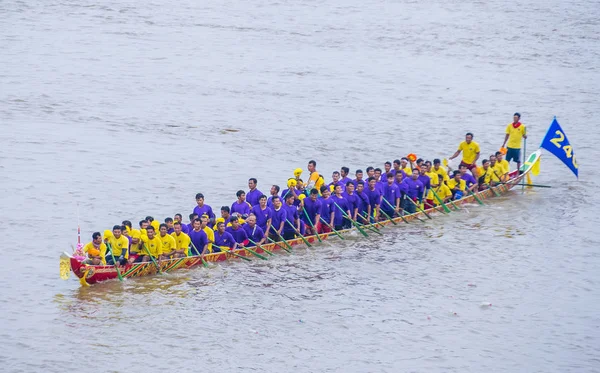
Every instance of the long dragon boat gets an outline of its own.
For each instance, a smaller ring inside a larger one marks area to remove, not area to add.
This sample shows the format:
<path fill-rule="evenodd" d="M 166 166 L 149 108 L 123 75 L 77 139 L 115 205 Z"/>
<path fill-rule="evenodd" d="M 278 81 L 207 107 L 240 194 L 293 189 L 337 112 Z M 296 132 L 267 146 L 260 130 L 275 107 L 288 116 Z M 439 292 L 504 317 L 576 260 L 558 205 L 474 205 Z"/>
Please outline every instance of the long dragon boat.
<path fill-rule="evenodd" d="M 467 195 L 458 200 L 450 201 L 443 205 L 390 219 L 361 226 L 367 229 L 377 230 L 383 226 L 408 222 L 438 214 L 442 214 L 458 205 L 477 202 L 507 193 L 515 186 L 521 185 L 527 175 L 541 156 L 541 149 L 529 155 L 520 170 L 515 170 L 509 173 L 509 180 L 492 188 Z M 176 270 L 187 269 L 203 265 L 203 259 L 207 262 L 220 262 L 241 257 L 251 257 L 255 255 L 242 248 L 232 252 L 222 252 L 207 254 L 203 258 L 198 255 L 155 262 L 145 262 L 129 264 L 119 267 L 122 278 L 129 278 L 154 275 L 158 273 L 168 273 Z M 119 278 L 119 273 L 114 265 L 85 265 L 81 259 L 64 252 L 61 256 L 61 278 L 68 278 L 71 270 L 80 280 L 81 284 L 85 286 L 96 283 Z M 275 252 L 308 242 L 313 243 L 333 237 L 337 234 L 346 235 L 358 229 L 355 227 L 334 232 L 316 235 L 296 238 L 290 240 L 266 244 L 251 249 L 258 254 L 268 254 L 264 251 Z"/>

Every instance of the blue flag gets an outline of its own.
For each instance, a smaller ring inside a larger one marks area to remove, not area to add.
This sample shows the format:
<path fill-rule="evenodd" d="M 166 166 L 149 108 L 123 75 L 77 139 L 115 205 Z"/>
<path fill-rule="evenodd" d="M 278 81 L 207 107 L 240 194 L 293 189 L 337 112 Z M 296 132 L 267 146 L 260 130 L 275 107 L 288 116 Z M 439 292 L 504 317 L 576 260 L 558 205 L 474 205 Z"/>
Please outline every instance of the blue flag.
<path fill-rule="evenodd" d="M 574 174 L 578 177 L 578 166 L 573 149 L 555 117 L 549 128 L 547 133 L 540 146 L 553 154 L 569 167 Z"/>

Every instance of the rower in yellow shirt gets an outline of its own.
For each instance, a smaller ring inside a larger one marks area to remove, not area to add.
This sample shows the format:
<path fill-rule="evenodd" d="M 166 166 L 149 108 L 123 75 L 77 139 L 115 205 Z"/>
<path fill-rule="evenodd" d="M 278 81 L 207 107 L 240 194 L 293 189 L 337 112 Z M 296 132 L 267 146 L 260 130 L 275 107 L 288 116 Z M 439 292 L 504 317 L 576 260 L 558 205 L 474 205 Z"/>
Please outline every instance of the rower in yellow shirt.
<path fill-rule="evenodd" d="M 452 197 L 452 193 L 448 186 L 444 183 L 443 182 L 440 186 L 435 189 L 435 192 L 440 200 L 442 200 L 443 203 L 447 203 Z M 441 205 L 437 198 L 435 198 L 434 203 L 437 206 Z"/>
<path fill-rule="evenodd" d="M 153 226 L 149 225 L 146 229 L 147 235 L 142 243 L 145 255 L 142 256 L 142 262 L 147 262 L 151 261 L 150 254 L 153 258 L 158 259 L 162 253 L 162 242 L 160 238 L 156 234 L 156 232 Z"/>
<path fill-rule="evenodd" d="M 159 225 L 159 237 L 161 241 L 161 259 L 165 260 L 170 259 L 171 255 L 175 254 L 176 248 L 176 243 L 175 238 L 168 234 L 168 225 L 165 223 Z"/>
<path fill-rule="evenodd" d="M 478 173 L 480 176 L 478 180 L 479 190 L 484 190 L 490 187 L 497 185 L 500 181 L 500 180 L 496 175 L 493 170 L 490 166 L 490 162 L 487 158 L 482 161 L 482 166 L 478 168 Z"/>
<path fill-rule="evenodd" d="M 457 200 L 463 197 L 466 192 L 466 181 L 461 178 L 461 174 L 459 170 L 454 170 L 452 178 L 448 180 L 447 184 L 452 193 L 453 199 Z"/>
<path fill-rule="evenodd" d="M 158 232 L 160 227 L 160 223 L 151 216 L 147 216 L 145 220 L 153 227 L 154 227 L 156 233 L 157 232 Z"/>
<path fill-rule="evenodd" d="M 432 172 L 433 172 L 437 173 L 440 180 L 441 181 L 446 182 L 450 179 L 449 178 L 447 171 L 444 167 L 441 166 L 441 162 L 440 159 L 435 158 L 433 162 L 433 167 Z"/>
<path fill-rule="evenodd" d="M 107 245 L 108 249 L 112 251 L 112 257 L 110 254 L 106 260 L 107 264 L 114 265 L 113 256 L 117 262 L 121 265 L 127 264 L 129 256 L 129 241 L 122 233 L 122 225 L 114 225 L 113 227 L 112 234 L 107 237 L 105 236 L 104 240 Z"/>
<path fill-rule="evenodd" d="M 130 232 L 131 242 L 130 240 L 129 256 L 129 260 L 128 258 L 129 263 L 141 262 L 141 256 L 145 255 L 142 246 L 142 236 L 140 230 L 136 229 L 132 229 Z"/>
<path fill-rule="evenodd" d="M 432 191 L 440 185 L 439 179 L 439 175 L 435 172 L 432 171 L 432 166 L 431 162 L 427 161 L 422 168 L 424 167 L 426 171 L 425 173 L 430 179 L 430 187 L 428 190 L 426 197 L 426 202 L 427 208 L 433 207 L 435 204 L 435 197 Z"/>
<path fill-rule="evenodd" d="M 513 114 L 513 122 L 508 124 L 505 131 L 506 135 L 502 147 L 503 148 L 507 145 L 506 160 L 508 164 L 511 160 L 517 163 L 517 169 L 520 170 L 521 162 L 521 157 L 520 153 L 522 140 L 527 138 L 525 125 L 520 122 L 521 115 L 518 112 Z"/>
<path fill-rule="evenodd" d="M 92 241 L 86 244 L 83 248 L 83 252 L 87 254 L 88 259 L 84 261 L 85 264 L 94 265 L 106 265 L 105 257 L 107 250 L 106 244 L 102 240 L 102 236 L 99 231 L 92 234 Z"/>
<path fill-rule="evenodd" d="M 206 233 L 208 241 L 207 248 L 208 252 L 211 253 L 213 252 L 213 246 L 212 248 L 215 239 L 214 230 L 207 226 L 209 222 L 209 219 L 207 215 L 203 215 L 201 218 L 201 229 Z"/>
<path fill-rule="evenodd" d="M 510 171 L 510 167 L 509 162 L 508 162 L 504 159 L 503 158 L 503 154 L 500 152 L 496 152 L 495 156 L 496 156 L 497 167 L 502 170 L 502 174 L 501 181 L 506 182 L 511 177 L 508 175 Z"/>
<path fill-rule="evenodd" d="M 478 179 L 477 171 L 477 167 L 476 163 L 479 158 L 480 154 L 480 148 L 478 143 L 473 140 L 473 134 L 469 132 L 465 136 L 465 140 L 460 143 L 457 150 L 449 159 L 451 160 L 457 157 L 462 151 L 463 157 L 459 166 L 459 169 L 463 164 L 472 173 L 474 178 Z"/>
<path fill-rule="evenodd" d="M 400 165 L 401 170 L 404 171 L 405 175 L 410 176 L 412 173 L 412 168 L 410 163 L 409 165 L 409 159 L 406 157 L 402 157 L 400 161 L 401 162 Z"/>
<path fill-rule="evenodd" d="M 171 235 L 176 241 L 176 246 L 175 253 L 172 255 L 175 257 L 185 257 L 189 255 L 189 248 L 191 240 L 189 236 L 186 233 L 182 232 L 182 225 L 180 221 L 175 221 L 173 225 L 174 231 Z M 206 216 L 207 221 L 209 216 Z"/>

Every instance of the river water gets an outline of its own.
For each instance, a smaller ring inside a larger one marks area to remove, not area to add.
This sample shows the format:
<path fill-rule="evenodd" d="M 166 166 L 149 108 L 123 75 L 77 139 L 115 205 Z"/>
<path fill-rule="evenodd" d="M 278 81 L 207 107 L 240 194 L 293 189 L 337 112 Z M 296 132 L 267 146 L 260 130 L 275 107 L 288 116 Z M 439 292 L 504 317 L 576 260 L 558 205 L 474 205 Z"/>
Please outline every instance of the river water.
<path fill-rule="evenodd" d="M 0 1 L 0 217 L 3 223 L 3 269 L 0 273 L 0 371 L 14 372 L 116 371 L 409 372 L 600 372 L 600 347 L 598 223 L 599 95 L 600 27 L 598 2 L 524 1 L 259 1 L 146 2 L 124 1 L 9 1 Z M 353 170 L 414 153 L 425 158 L 449 157 L 466 131 L 472 131 L 486 156 L 500 147 L 504 128 L 518 110 L 529 129 L 528 152 L 536 148 L 555 114 L 577 152 L 580 169 L 579 181 L 554 157 L 545 152 L 537 183 L 553 187 L 514 192 L 427 222 L 386 228 L 384 236 L 336 240 L 264 261 L 222 263 L 215 267 L 80 288 L 79 281 L 58 279 L 58 255 L 75 243 L 78 218 L 84 239 L 125 219 L 136 221 L 149 214 L 159 218 L 192 211 L 196 192 L 203 192 L 214 209 L 230 204 L 249 177 L 257 177 L 264 192 L 313 158 L 325 175 L 345 164 Z"/>

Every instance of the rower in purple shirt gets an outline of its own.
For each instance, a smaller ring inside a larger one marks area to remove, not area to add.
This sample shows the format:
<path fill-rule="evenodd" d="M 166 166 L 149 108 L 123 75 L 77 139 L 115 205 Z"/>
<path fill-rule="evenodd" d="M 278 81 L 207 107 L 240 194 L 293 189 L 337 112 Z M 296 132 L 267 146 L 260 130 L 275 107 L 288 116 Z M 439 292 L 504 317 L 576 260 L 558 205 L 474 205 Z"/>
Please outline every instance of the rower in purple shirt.
<path fill-rule="evenodd" d="M 246 220 L 246 224 L 243 224 L 242 227 L 245 231 L 250 242 L 249 242 L 247 246 L 255 246 L 254 243 L 261 245 L 265 243 L 266 239 L 264 231 L 261 227 L 257 225 L 257 221 L 256 216 L 250 215 Z"/>
<path fill-rule="evenodd" d="M 384 164 L 384 170 L 382 176 L 382 178 L 386 178 L 387 177 L 386 175 L 390 172 L 392 167 L 392 163 L 388 161 L 387 160 Z"/>
<path fill-rule="evenodd" d="M 236 194 L 236 195 L 238 199 L 232 205 L 230 211 L 231 214 L 237 213 L 243 217 L 244 219 L 249 215 L 250 211 L 250 207 L 248 203 L 246 203 L 246 194 L 243 190 L 239 190 Z"/>
<path fill-rule="evenodd" d="M 213 252 L 227 251 L 227 247 L 231 250 L 235 250 L 237 246 L 237 243 L 235 239 L 230 233 L 226 231 L 225 222 L 217 222 L 217 229 L 214 234 Z"/>
<path fill-rule="evenodd" d="M 312 188 L 309 197 L 305 198 L 302 200 L 300 216 L 301 220 L 305 222 L 307 226 L 308 235 L 314 235 L 318 233 L 313 229 L 313 225 L 315 228 L 319 225 L 320 219 L 321 208 L 322 204 L 320 199 L 318 199 L 319 193 L 318 189 Z"/>
<path fill-rule="evenodd" d="M 276 196 L 279 197 L 280 187 L 277 185 L 272 185 L 271 189 L 270 190 L 270 196 L 268 197 L 267 204 L 268 207 L 273 208 L 272 198 Z"/>
<path fill-rule="evenodd" d="M 333 227 L 334 213 L 333 209 L 336 207 L 333 204 L 333 200 L 330 198 L 331 194 L 330 190 L 328 186 L 321 186 L 321 192 L 322 198 L 320 199 L 321 203 L 321 212 L 320 217 L 321 221 L 320 228 L 320 233 L 328 233 L 332 230 L 326 225 Z"/>
<path fill-rule="evenodd" d="M 300 231 L 298 208 L 293 204 L 295 198 L 293 194 L 288 194 L 287 198 L 285 199 L 285 203 L 282 208 L 285 209 L 286 217 L 282 235 L 285 240 L 289 240 L 296 237 L 296 230 Z"/>
<path fill-rule="evenodd" d="M 394 175 L 395 176 L 399 173 L 401 173 L 403 178 L 407 177 L 406 176 L 405 172 L 401 169 L 401 161 L 398 159 L 397 159 L 393 161 L 393 168 L 391 171 Z"/>
<path fill-rule="evenodd" d="M 247 243 L 248 237 L 246 231 L 242 228 L 237 217 L 238 216 L 232 216 L 230 219 L 231 226 L 226 227 L 225 231 L 230 233 L 233 237 L 239 246 L 245 246 L 248 242 Z"/>
<path fill-rule="evenodd" d="M 358 206 L 360 204 L 359 200 L 359 196 L 356 194 L 354 186 L 353 181 L 346 182 L 346 191 L 341 195 L 349 202 L 349 207 L 351 214 L 349 215 L 355 222 L 357 219 Z"/>
<path fill-rule="evenodd" d="M 270 229 L 273 212 L 272 208 L 267 206 L 267 197 L 263 194 L 259 199 L 259 204 L 255 206 L 251 209 L 251 213 L 255 216 L 256 223 L 264 232 L 268 232 Z"/>
<path fill-rule="evenodd" d="M 382 175 L 382 170 L 379 168 L 375 168 L 374 171 L 374 176 L 376 180 L 378 183 L 382 181 L 381 177 Z M 383 180 L 384 182 L 386 181 L 384 180 Z"/>
<path fill-rule="evenodd" d="M 192 221 L 193 228 L 188 234 L 193 245 L 191 251 L 192 255 L 198 255 L 202 254 L 203 255 L 207 253 L 208 238 L 205 232 L 201 228 L 201 223 L 200 219 L 196 218 Z"/>
<path fill-rule="evenodd" d="M 399 214 L 400 207 L 400 198 L 401 194 L 399 188 L 394 181 L 394 175 L 390 172 L 386 174 L 387 181 L 383 188 L 381 207 L 380 210 L 384 212 L 392 218 L 397 211 Z"/>
<path fill-rule="evenodd" d="M 198 193 L 197 192 L 196 197 L 197 206 L 194 208 L 193 213 L 196 213 L 198 217 L 200 217 L 205 214 L 209 216 L 211 223 L 214 222 L 215 216 L 215 215 L 212 210 L 211 206 L 205 204 L 204 201 L 204 196 L 202 193 Z"/>
<path fill-rule="evenodd" d="M 357 169 L 355 173 L 356 179 L 353 180 L 354 186 L 355 186 L 355 190 L 357 190 L 358 182 L 363 181 L 364 183 L 363 176 L 363 172 L 361 169 Z"/>
<path fill-rule="evenodd" d="M 349 172 L 349 168 L 347 167 L 341 167 L 340 172 L 341 178 L 340 180 L 344 186 L 348 186 L 347 185 L 348 182 L 352 182 L 352 179 L 348 177 Z"/>
<path fill-rule="evenodd" d="M 188 232 L 185 233 L 188 234 L 193 230 L 193 223 L 196 218 L 198 218 L 198 215 L 195 213 L 191 213 L 189 216 L 190 223 L 188 224 L 182 224 L 182 229 L 183 231 L 183 226 L 186 226 L 188 231 Z"/>
<path fill-rule="evenodd" d="M 459 165 L 459 170 L 461 175 L 461 179 L 465 180 L 467 188 L 472 191 L 477 190 L 478 184 L 474 177 L 471 174 L 467 173 L 467 166 L 463 164 Z"/>
<path fill-rule="evenodd" d="M 368 223 L 368 211 L 367 207 L 369 204 L 369 200 L 368 196 L 364 193 L 365 184 L 362 180 L 357 183 L 357 188 L 355 194 L 358 198 L 357 199 L 357 215 L 363 220 L 357 220 L 363 223 Z"/>
<path fill-rule="evenodd" d="M 333 202 L 334 222 L 333 226 L 335 230 L 339 230 L 343 229 L 348 228 L 347 225 L 352 224 L 347 220 L 344 215 L 351 216 L 351 209 L 350 205 L 346 199 L 342 195 L 342 187 L 339 185 L 337 185 L 334 190 L 334 195 L 330 196 Z"/>
<path fill-rule="evenodd" d="M 365 194 L 366 194 L 368 198 L 368 202 L 367 209 L 368 215 L 371 221 L 374 221 L 374 215 L 379 216 L 379 211 L 381 200 L 381 193 L 376 187 L 377 182 L 375 176 L 369 177 L 368 182 L 368 189 L 365 190 Z"/>
<path fill-rule="evenodd" d="M 332 175 L 332 177 L 333 181 L 327 185 L 330 189 L 331 190 L 335 188 L 337 186 L 341 186 L 343 191 L 345 187 L 341 181 L 340 180 L 340 174 L 338 171 L 334 171 Z"/>
<path fill-rule="evenodd" d="M 420 167 L 418 179 L 423 185 L 423 191 L 421 196 L 420 197 L 421 200 L 423 200 L 431 187 L 431 179 L 430 177 L 426 175 L 427 167 Z"/>
<path fill-rule="evenodd" d="M 409 198 L 416 203 L 423 195 L 423 191 L 424 187 L 421 181 L 418 180 L 419 172 L 416 168 L 412 170 L 411 178 L 404 178 L 403 184 L 406 184 L 408 189 L 406 194 L 406 198 Z M 410 213 L 414 213 L 416 211 L 415 206 L 416 205 L 406 200 L 404 202 L 403 208 L 406 212 Z"/>
<path fill-rule="evenodd" d="M 286 211 L 283 207 L 281 200 L 281 198 L 277 196 L 273 196 L 272 200 L 273 204 L 273 213 L 272 218 L 271 229 L 269 232 L 269 237 L 275 241 L 279 241 L 283 230 L 283 228 L 286 223 Z"/>
<path fill-rule="evenodd" d="M 249 190 L 246 194 L 246 201 L 252 206 L 254 206 L 258 205 L 260 196 L 264 195 L 263 194 L 260 190 L 257 189 L 257 179 L 255 178 L 251 178 L 248 180 L 248 184 Z"/>

